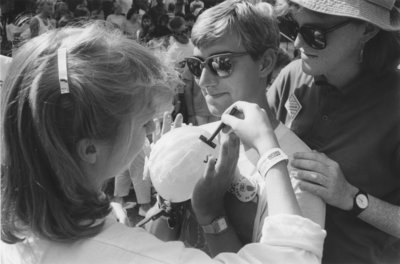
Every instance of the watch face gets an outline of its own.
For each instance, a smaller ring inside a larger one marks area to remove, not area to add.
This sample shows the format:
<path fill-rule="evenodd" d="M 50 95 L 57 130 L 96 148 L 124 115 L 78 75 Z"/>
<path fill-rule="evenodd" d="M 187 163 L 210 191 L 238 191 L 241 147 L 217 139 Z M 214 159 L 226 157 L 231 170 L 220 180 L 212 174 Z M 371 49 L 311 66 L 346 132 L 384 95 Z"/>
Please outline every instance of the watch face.
<path fill-rule="evenodd" d="M 356 198 L 356 202 L 359 208 L 363 209 L 367 208 L 368 204 L 368 200 L 367 196 L 363 194 L 358 194 Z"/>

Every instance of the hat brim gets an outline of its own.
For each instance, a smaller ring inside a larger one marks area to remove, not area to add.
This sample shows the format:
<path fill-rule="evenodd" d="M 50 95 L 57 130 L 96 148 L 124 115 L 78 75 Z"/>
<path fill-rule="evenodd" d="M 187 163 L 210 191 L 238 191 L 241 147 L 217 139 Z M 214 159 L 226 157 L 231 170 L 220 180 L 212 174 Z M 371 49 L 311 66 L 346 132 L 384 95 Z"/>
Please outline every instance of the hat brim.
<path fill-rule="evenodd" d="M 290 1 L 310 10 L 320 13 L 339 16 L 349 17 L 362 20 L 373 24 L 386 31 L 396 31 L 400 30 L 400 8 L 394 7 L 390 10 L 365 0 L 293 0 Z"/>

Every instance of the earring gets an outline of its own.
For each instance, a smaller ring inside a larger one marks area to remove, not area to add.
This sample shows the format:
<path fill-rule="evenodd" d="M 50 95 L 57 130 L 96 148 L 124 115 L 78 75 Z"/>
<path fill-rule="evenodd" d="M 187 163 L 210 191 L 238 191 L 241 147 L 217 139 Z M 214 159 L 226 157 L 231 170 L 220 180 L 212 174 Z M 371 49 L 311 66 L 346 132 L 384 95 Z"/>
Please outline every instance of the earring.
<path fill-rule="evenodd" d="M 358 62 L 360 65 L 363 61 L 364 55 L 364 42 L 363 44 L 362 42 L 361 47 L 359 54 Z"/>

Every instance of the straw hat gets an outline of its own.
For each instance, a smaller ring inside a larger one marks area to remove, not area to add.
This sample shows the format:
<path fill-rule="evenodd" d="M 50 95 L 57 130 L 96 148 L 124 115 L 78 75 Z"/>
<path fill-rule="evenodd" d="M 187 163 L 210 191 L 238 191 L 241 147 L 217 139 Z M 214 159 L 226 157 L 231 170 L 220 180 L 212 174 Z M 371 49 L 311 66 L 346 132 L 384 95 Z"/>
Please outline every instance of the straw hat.
<path fill-rule="evenodd" d="M 400 30 L 400 0 L 290 0 L 290 1 L 298 4 L 310 10 L 325 14 L 350 17 L 363 20 L 373 24 L 384 30 L 391 31 L 395 31 Z"/>
<path fill-rule="evenodd" d="M 175 203 L 179 203 L 191 199 L 192 193 L 197 182 L 203 175 L 206 168 L 207 155 L 211 155 L 217 158 L 219 151 L 219 145 L 217 140 L 212 141 L 218 145 L 215 149 L 206 144 L 198 138 L 201 134 L 209 138 L 210 134 L 201 128 L 196 126 L 185 126 L 187 127 L 176 128 L 165 134 L 161 138 L 152 148 L 149 158 L 144 171 L 145 177 L 150 176 L 153 186 L 160 196 L 166 200 Z"/>

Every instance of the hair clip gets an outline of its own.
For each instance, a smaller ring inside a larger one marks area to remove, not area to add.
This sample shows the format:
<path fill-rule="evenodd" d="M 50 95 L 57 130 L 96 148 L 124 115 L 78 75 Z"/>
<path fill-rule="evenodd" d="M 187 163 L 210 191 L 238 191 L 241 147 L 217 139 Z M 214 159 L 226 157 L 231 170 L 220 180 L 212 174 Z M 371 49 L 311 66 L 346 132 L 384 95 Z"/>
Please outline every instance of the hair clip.
<path fill-rule="evenodd" d="M 67 53 L 66 48 L 59 48 L 58 51 L 58 74 L 61 93 L 61 94 L 65 94 L 70 92 L 69 87 L 68 81 L 67 62 Z"/>

